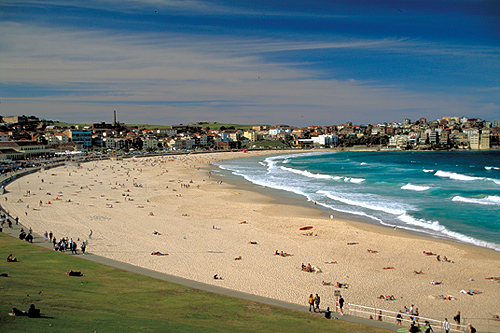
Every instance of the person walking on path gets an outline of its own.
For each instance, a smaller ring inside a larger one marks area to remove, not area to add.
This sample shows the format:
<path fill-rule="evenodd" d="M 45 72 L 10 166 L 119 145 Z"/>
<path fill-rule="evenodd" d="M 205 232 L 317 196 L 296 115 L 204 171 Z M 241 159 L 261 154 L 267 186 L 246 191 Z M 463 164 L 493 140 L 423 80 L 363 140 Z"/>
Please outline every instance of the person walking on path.
<path fill-rule="evenodd" d="M 82 242 L 81 247 L 82 255 L 86 254 L 85 253 L 86 247 L 86 242 L 84 242 L 86 241 Z"/>
<path fill-rule="evenodd" d="M 396 316 L 396 324 L 401 326 L 402 324 L 402 314 L 400 309 L 398 313 Z"/>
<path fill-rule="evenodd" d="M 430 321 L 425 321 L 425 324 L 426 328 L 424 332 L 427 333 L 429 333 L 434 332 L 429 322 Z"/>
<path fill-rule="evenodd" d="M 344 300 L 342 296 L 340 296 L 339 302 L 339 306 L 341 315 L 345 315 L 343 313 L 343 310 Z"/>
<path fill-rule="evenodd" d="M 461 315 L 459 310 L 457 314 L 457 316 L 456 314 L 453 318 L 455 322 L 457 325 L 457 330 L 459 330 L 459 326 L 461 322 Z"/>
<path fill-rule="evenodd" d="M 320 298 L 318 294 L 316 294 L 314 300 L 315 306 L 314 311 L 315 313 L 317 309 L 320 314 L 321 312 L 319 306 L 320 302 Z"/>
<path fill-rule="evenodd" d="M 311 309 L 314 310 L 314 299 L 313 294 L 310 294 L 309 299 L 309 312 L 311 312 Z"/>
<path fill-rule="evenodd" d="M 445 333 L 449 333 L 450 329 L 450 324 L 447 319 L 446 317 L 442 325 L 442 326 L 445 332 Z"/>

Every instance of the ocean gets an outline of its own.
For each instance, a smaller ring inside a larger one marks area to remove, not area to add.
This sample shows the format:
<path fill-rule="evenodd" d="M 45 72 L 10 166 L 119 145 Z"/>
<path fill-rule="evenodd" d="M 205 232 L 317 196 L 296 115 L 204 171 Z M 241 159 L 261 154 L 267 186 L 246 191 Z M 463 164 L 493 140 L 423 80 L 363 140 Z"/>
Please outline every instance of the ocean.
<path fill-rule="evenodd" d="M 251 184 L 272 189 L 274 194 L 307 199 L 336 217 L 340 217 L 404 229 L 437 238 L 449 239 L 489 248 L 500 251 L 500 151 L 397 152 L 393 151 L 363 152 L 324 152 L 256 157 L 218 162 L 220 172 L 229 177 L 243 178 Z"/>

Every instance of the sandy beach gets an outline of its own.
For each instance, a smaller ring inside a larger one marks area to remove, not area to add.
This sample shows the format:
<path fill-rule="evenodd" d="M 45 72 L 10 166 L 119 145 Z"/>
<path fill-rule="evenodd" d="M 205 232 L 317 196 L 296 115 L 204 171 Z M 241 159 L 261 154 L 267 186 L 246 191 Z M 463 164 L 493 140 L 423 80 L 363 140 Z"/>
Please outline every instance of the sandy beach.
<path fill-rule="evenodd" d="M 20 222 L 40 234 L 52 231 L 58 239 L 66 236 L 80 240 L 88 239 L 88 251 L 97 255 L 193 280 L 290 302 L 306 305 L 309 294 L 320 294 L 321 308 L 334 307 L 334 286 L 322 285 L 322 281 L 348 284 L 349 288 L 341 288 L 345 302 L 395 311 L 414 305 L 422 316 L 441 320 L 447 317 L 450 322 L 457 311 L 461 311 L 464 323 L 471 322 L 480 330 L 494 314 L 500 314 L 500 283 L 484 279 L 500 276 L 500 253 L 492 250 L 422 236 L 366 223 L 335 219 L 330 221 L 329 216 L 309 203 L 302 205 L 281 204 L 273 198 L 241 184 L 216 176 L 211 163 L 222 159 L 251 157 L 265 152 L 237 152 L 96 161 L 79 165 L 68 165 L 26 176 L 8 185 L 1 204 L 13 216 L 19 216 Z M 310 264 L 319 270 L 313 273 L 301 271 L 301 264 Z M 449 258 L 449 262 L 437 261 L 435 255 L 424 255 L 423 250 Z M 462 294 L 460 290 L 479 290 L 481 294 L 473 295 Z M 379 295 L 393 295 L 396 300 L 380 300 Z M 275 250 L 286 252 L 291 256 L 274 256 Z M 152 251 L 159 251 L 169 256 L 152 256 Z M 313 226 L 312 230 L 300 231 L 302 226 Z M 441 295 L 452 296 L 452 300 L 442 300 Z M 214 273 L 224 280 L 213 280 Z M 443 282 L 435 286 L 431 281 Z M 308 231 L 317 236 L 307 236 Z"/>

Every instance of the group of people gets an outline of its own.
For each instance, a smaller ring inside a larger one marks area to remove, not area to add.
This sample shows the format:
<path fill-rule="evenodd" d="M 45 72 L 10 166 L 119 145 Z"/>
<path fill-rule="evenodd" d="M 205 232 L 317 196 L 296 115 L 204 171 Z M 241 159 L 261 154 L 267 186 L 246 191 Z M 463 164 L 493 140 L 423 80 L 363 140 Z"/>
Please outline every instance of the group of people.
<path fill-rule="evenodd" d="M 33 242 L 33 238 L 34 238 L 32 233 L 32 229 L 30 228 L 27 234 L 22 227 L 20 231 L 19 238 L 20 240 L 24 240 L 31 243 Z"/>
<path fill-rule="evenodd" d="M 36 309 L 34 304 L 31 304 L 30 309 L 29 307 L 28 311 L 22 311 L 16 308 L 13 308 L 12 311 L 12 315 L 17 316 L 27 316 L 31 318 L 36 318 L 40 317 L 40 309 Z"/>
<path fill-rule="evenodd" d="M 414 307 L 413 303 L 408 309 L 405 305 L 403 311 L 399 310 L 399 311 L 396 316 L 396 324 L 398 325 L 402 325 L 403 315 L 403 313 L 408 316 L 409 320 L 411 321 L 411 325 L 415 325 L 414 326 L 418 324 L 419 317 L 419 313 L 418 308 L 414 308 Z M 430 327 L 430 323 L 429 325 L 427 321 L 425 323 Z M 379 298 L 380 298 L 384 297 L 383 296 L 382 294 Z M 392 299 L 394 299 L 392 295 Z M 432 328 L 429 329 L 432 330 Z"/>
<path fill-rule="evenodd" d="M 388 301 L 391 301 L 395 300 L 395 297 L 392 295 L 381 295 L 376 298 L 384 300 Z"/>
<path fill-rule="evenodd" d="M 10 216 L 2 213 L 0 216 L 0 224 L 2 228 L 6 223 L 8 227 L 12 229 L 13 224 L 12 220 Z M 16 225 L 19 224 L 19 219 L 17 216 L 15 219 Z"/>
<path fill-rule="evenodd" d="M 79 239 L 78 238 L 75 242 L 72 238 L 64 237 L 57 241 L 56 237 L 54 237 L 51 231 L 49 235 L 50 236 L 50 240 L 53 244 L 53 247 L 55 251 L 66 252 L 64 251 L 70 250 L 72 254 L 78 254 L 78 246 L 77 241 L 79 241 Z M 88 243 L 87 239 L 81 242 L 80 249 L 81 251 L 84 256 Z M 47 232 L 45 232 L 45 239 L 47 239 Z"/>
<path fill-rule="evenodd" d="M 448 262 L 453 262 L 450 260 L 445 256 L 444 255 L 442 259 L 441 260 L 441 256 L 438 254 L 432 253 L 434 252 L 427 251 L 423 251 L 423 254 L 426 255 L 432 255 L 430 256 L 436 255 L 436 259 L 437 261 Z"/>
<path fill-rule="evenodd" d="M 314 297 L 313 294 L 310 294 L 309 299 L 309 311 L 310 313 L 312 309 L 315 312 L 321 312 L 319 307 L 320 301 L 321 300 L 319 295 L 317 294 L 316 293 Z"/>
<path fill-rule="evenodd" d="M 315 272 L 315 269 L 311 266 L 310 262 L 307 266 L 302 263 L 301 267 L 302 269 L 302 271 L 309 272 Z"/>
<path fill-rule="evenodd" d="M 319 295 L 316 293 L 315 295 L 311 294 L 310 295 L 308 299 L 309 308 L 309 312 L 315 312 L 321 313 L 320 306 L 321 299 Z M 343 315 L 343 310 L 344 302 L 345 302 L 342 296 L 339 296 L 338 300 L 337 301 L 337 306 L 339 309 L 340 314 Z M 324 311 L 325 318 L 330 319 L 332 318 L 331 315 L 330 307 L 326 307 L 328 308 Z"/>
<path fill-rule="evenodd" d="M 429 321 L 425 320 L 424 323 L 423 330 L 418 322 L 419 316 L 418 308 L 414 308 L 412 304 L 409 310 L 405 305 L 404 310 L 404 314 L 407 315 L 411 323 L 409 328 L 409 332 L 423 332 L 427 333 L 434 332 Z M 442 328 L 445 333 L 449 333 L 451 329 L 451 324 L 446 317 L 442 323 Z M 461 313 L 459 310 L 453 318 L 456 325 L 456 330 L 460 330 L 461 320 Z M 402 325 L 403 313 L 400 309 L 396 316 L 396 325 Z M 475 333 L 476 329 L 469 323 L 468 325 L 470 333 Z M 379 316 L 379 320 L 381 320 L 381 316 Z"/>

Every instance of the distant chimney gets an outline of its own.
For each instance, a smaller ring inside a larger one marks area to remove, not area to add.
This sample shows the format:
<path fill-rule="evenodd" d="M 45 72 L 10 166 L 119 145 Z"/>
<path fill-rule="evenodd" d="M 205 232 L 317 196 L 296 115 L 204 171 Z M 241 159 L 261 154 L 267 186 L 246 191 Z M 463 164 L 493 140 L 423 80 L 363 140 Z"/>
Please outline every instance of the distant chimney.
<path fill-rule="evenodd" d="M 114 110 L 113 126 L 114 127 L 116 127 L 116 110 Z"/>

